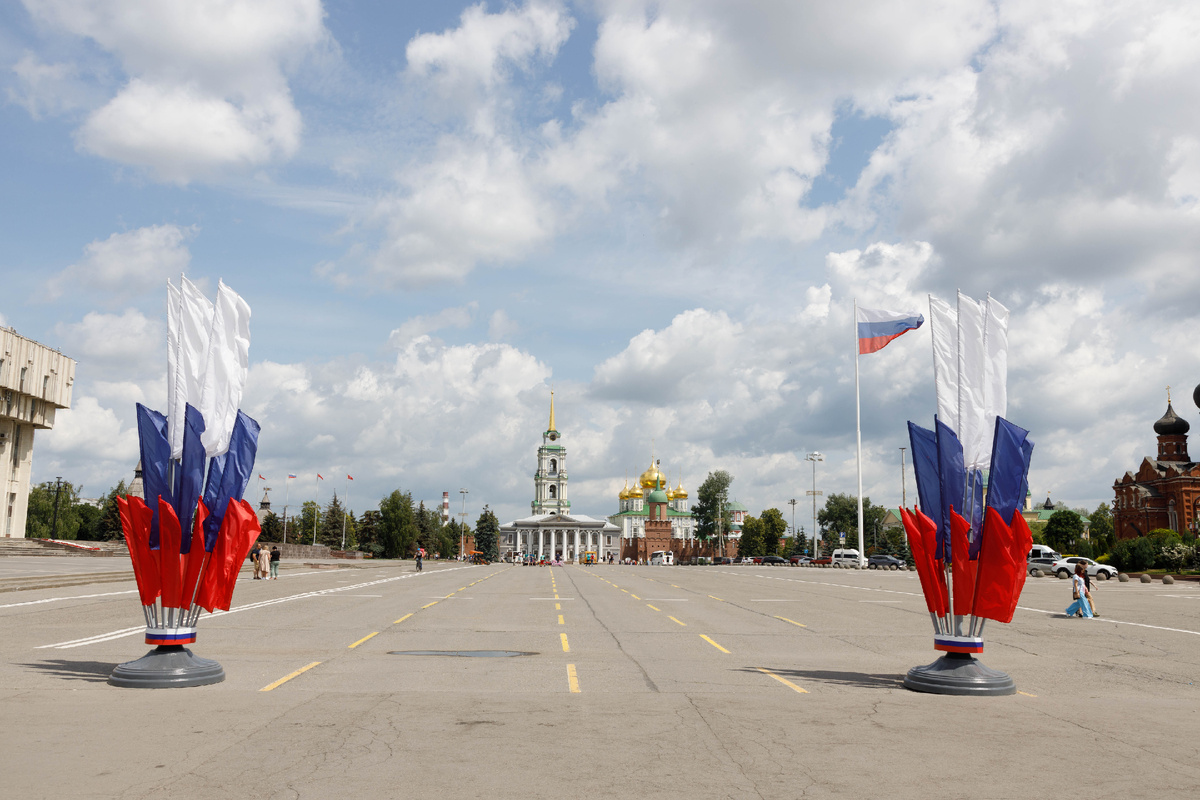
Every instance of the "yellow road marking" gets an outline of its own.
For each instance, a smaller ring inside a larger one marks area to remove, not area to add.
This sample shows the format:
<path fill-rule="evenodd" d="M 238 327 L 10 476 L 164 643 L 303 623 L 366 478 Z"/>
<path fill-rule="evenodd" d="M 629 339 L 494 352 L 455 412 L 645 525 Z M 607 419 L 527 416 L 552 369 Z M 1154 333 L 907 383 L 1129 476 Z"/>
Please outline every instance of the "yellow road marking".
<path fill-rule="evenodd" d="M 464 587 L 459 587 L 461 588 L 457 591 L 465 591 L 465 587 L 466 589 L 465 585 Z"/>
<path fill-rule="evenodd" d="M 422 610 L 430 607 L 437 604 L 440 601 L 434 601 L 430 603 L 423 606 L 422 605 Z"/>
<path fill-rule="evenodd" d="M 451 593 L 443 597 L 445 598 L 442 599 L 448 599 L 452 597 L 455 592 L 451 592 Z"/>
<path fill-rule="evenodd" d="M 631 593 L 631 597 L 634 599 L 636 599 L 640 600 L 641 598 Z"/>
<path fill-rule="evenodd" d="M 348 646 L 348 649 L 352 649 L 367 641 L 380 633 L 378 632 L 373 632 L 352 644 Z"/>
<path fill-rule="evenodd" d="M 725 648 L 717 643 L 706 635 L 701 634 L 700 637 L 709 643 L 722 652 L 728 654 L 731 652 Z"/>
<path fill-rule="evenodd" d="M 559 594 L 558 596 L 557 591 L 554 595 L 554 599 L 556 599 L 556 600 L 560 599 Z"/>
<path fill-rule="evenodd" d="M 764 668 L 759 667 L 758 670 L 763 673 L 768 675 L 799 693 L 808 693 L 807 691 L 788 680 Z"/>
<path fill-rule="evenodd" d="M 260 689 L 263 692 L 271 691 L 286 682 L 298 676 L 323 662 L 313 662 Z"/>
<path fill-rule="evenodd" d="M 629 593 L 627 589 L 622 589 L 620 590 L 624 593 Z"/>
<path fill-rule="evenodd" d="M 560 625 L 564 625 L 564 619 L 563 615 L 559 614 L 558 617 L 558 624 Z"/>
<path fill-rule="evenodd" d="M 673 616 L 669 616 L 669 619 L 673 620 L 673 621 L 682 626 L 686 626 L 686 623 L 683 622 L 679 620 Z"/>
<path fill-rule="evenodd" d="M 1035 698 L 1038 696 L 1037 695 L 1018 690 L 1018 692 L 1016 693 L 1029 697 Z"/>
<path fill-rule="evenodd" d="M 580 693 L 578 678 L 575 666 L 574 664 L 567 664 L 567 673 L 570 693 Z"/>
<path fill-rule="evenodd" d="M 561 605 L 560 603 L 556 603 L 556 607 L 555 605 L 556 610 L 561 610 Z"/>
<path fill-rule="evenodd" d="M 563 634 L 560 634 L 563 652 L 570 652 L 570 649 L 567 636 L 564 632 Z"/>
<path fill-rule="evenodd" d="M 399 619 L 395 620 L 393 624 L 397 624 L 401 623 L 409 618 L 413 616 L 413 614 L 409 613 Z"/>
<path fill-rule="evenodd" d="M 789 623 L 803 628 L 808 626 L 803 624 L 787 618 L 780 616 L 776 616 L 775 618 Z"/>
<path fill-rule="evenodd" d="M 660 611 L 660 609 L 648 603 L 647 602 L 647 606 L 653 610 L 658 611 Z"/>
<path fill-rule="evenodd" d="M 678 585 L 672 584 L 673 588 L 681 588 Z"/>

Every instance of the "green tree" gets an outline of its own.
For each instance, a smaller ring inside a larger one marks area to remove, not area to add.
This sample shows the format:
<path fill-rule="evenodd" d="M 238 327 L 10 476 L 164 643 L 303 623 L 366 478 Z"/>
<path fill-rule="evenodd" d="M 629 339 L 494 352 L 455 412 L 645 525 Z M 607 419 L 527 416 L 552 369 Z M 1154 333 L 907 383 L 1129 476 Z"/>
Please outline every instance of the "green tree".
<path fill-rule="evenodd" d="M 483 553 L 483 557 L 489 561 L 495 561 L 499 559 L 498 545 L 499 521 L 486 504 L 477 521 L 475 532 L 475 543 L 476 549 Z"/>
<path fill-rule="evenodd" d="M 311 500 L 303 502 L 300 514 L 292 517 L 289 521 L 288 530 L 293 542 L 299 544 L 314 544 L 314 533 L 320 510 L 316 501 Z"/>
<path fill-rule="evenodd" d="M 696 522 L 696 535 L 702 541 L 727 536 L 730 529 L 729 513 L 723 508 L 728 499 L 728 490 L 734 478 L 723 469 L 710 472 L 697 491 L 697 504 L 691 508 Z"/>
<path fill-rule="evenodd" d="M 738 556 L 744 558 L 764 555 L 763 522 L 758 518 L 747 516 L 743 522 L 741 535 L 738 541 Z"/>
<path fill-rule="evenodd" d="M 763 526 L 762 535 L 764 546 L 763 555 L 773 555 L 778 554 L 779 546 L 788 526 L 783 514 L 778 508 L 771 508 L 764 511 L 760 518 Z"/>
<path fill-rule="evenodd" d="M 380 501 L 379 540 L 383 547 L 383 558 L 410 558 L 416 551 L 418 534 L 411 494 L 402 492 L 397 489 Z"/>
<path fill-rule="evenodd" d="M 95 527 L 96 541 L 111 541 L 123 539 L 123 531 L 120 519 L 118 499 L 127 495 L 128 491 L 125 482 L 122 480 L 106 495 L 102 515 Z"/>
<path fill-rule="evenodd" d="M 821 529 L 823 542 L 828 539 L 836 542 L 840 533 L 846 533 L 847 547 L 857 548 L 858 525 L 857 520 L 857 496 L 835 492 L 827 497 L 825 505 L 818 514 L 818 524 Z M 863 497 L 864 545 L 873 542 L 873 537 L 865 534 L 875 532 L 877 524 L 882 532 L 882 522 L 887 509 L 872 504 L 869 497 Z"/>
<path fill-rule="evenodd" d="M 26 538 L 56 538 L 62 540 L 76 540 L 80 524 L 80 518 L 76 506 L 79 488 L 64 480 L 59 491 L 57 482 L 45 482 L 32 487 L 30 491 L 26 524 Z M 58 507 L 57 527 L 54 531 L 55 516 L 56 494 Z"/>
<path fill-rule="evenodd" d="M 263 520 L 260 540 L 266 542 L 281 542 L 283 529 L 282 521 L 279 516 L 269 511 Z"/>
<path fill-rule="evenodd" d="M 75 505 L 73 509 L 79 520 L 79 526 L 77 532 L 77 539 L 91 541 L 100 541 L 99 532 L 99 527 L 104 515 L 103 509 L 93 505 L 80 503 Z"/>
<path fill-rule="evenodd" d="M 1068 509 L 1054 511 L 1048 520 L 1044 534 L 1048 546 L 1061 553 L 1073 552 L 1076 542 L 1082 538 L 1083 530 L 1082 520 L 1077 513 Z"/>
<path fill-rule="evenodd" d="M 358 518 L 356 527 L 358 547 L 365 552 L 371 553 L 373 557 L 381 557 L 384 549 L 380 539 L 379 529 L 381 517 L 379 510 L 366 511 Z"/>
<path fill-rule="evenodd" d="M 1089 534 L 1094 551 L 1098 555 L 1110 552 L 1115 542 L 1115 536 L 1111 506 L 1107 503 L 1101 502 L 1089 516 L 1090 523 Z"/>

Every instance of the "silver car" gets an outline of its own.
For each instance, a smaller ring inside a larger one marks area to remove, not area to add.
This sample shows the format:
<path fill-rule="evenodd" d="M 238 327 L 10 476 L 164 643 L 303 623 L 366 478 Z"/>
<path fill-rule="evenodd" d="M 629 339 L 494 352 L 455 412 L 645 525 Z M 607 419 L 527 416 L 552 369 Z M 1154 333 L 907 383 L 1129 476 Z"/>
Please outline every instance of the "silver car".
<path fill-rule="evenodd" d="M 1076 564 L 1085 563 L 1087 574 L 1100 580 L 1106 580 L 1117 576 L 1118 570 L 1108 565 L 1100 564 L 1086 557 L 1069 556 L 1054 561 L 1049 570 L 1057 575 L 1069 577 L 1074 574 Z"/>

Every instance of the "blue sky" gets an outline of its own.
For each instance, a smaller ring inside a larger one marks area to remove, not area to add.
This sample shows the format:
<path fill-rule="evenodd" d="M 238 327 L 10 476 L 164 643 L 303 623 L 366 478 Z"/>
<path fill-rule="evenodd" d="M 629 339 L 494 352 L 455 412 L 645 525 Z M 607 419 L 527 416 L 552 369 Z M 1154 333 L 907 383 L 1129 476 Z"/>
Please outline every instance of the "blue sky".
<path fill-rule="evenodd" d="M 733 472 L 735 494 L 753 510 L 782 505 L 812 482 L 806 451 L 826 452 L 817 481 L 828 492 L 855 486 L 851 304 L 923 311 L 926 295 L 993 294 L 1011 308 L 1010 414 L 1037 441 L 1032 492 L 1086 507 L 1111 498 L 1111 482 L 1154 450 L 1152 429 L 1171 383 L 1185 418 L 1200 368 L 1194 347 L 1200 163 L 1195 41 L 1200 15 L 1189 3 L 1076 3 L 1070 9 L 1020 3 L 863 3 L 843 6 L 674 0 L 463 4 L 300 0 L 146 5 L 126 0 L 44 0 L 1 8 L 0 322 L 79 359 L 74 405 L 35 451 L 34 480 L 64 475 L 96 495 L 130 474 L 137 457 L 132 404 L 165 405 L 164 280 L 183 271 L 211 292 L 221 277 L 253 307 L 250 379 L 243 407 L 264 424 L 259 466 L 279 495 L 287 472 L 302 475 L 291 495 L 304 500 L 315 474 L 356 476 L 350 505 L 361 511 L 397 485 L 431 502 L 464 486 L 509 519 L 529 509 L 534 455 L 553 386 L 570 455 L 573 507 L 598 517 L 616 510 L 616 492 L 654 456 L 691 491 L 714 468 Z M 866 492 L 877 502 L 897 503 L 905 420 L 931 421 L 934 402 L 927 329 L 862 360 Z"/>

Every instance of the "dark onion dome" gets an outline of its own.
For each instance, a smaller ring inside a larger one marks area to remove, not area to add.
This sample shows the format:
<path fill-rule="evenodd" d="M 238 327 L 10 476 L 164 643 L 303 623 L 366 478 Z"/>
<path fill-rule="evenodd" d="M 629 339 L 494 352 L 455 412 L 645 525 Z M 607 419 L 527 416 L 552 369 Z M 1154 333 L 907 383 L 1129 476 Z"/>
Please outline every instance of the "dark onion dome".
<path fill-rule="evenodd" d="M 1193 393 L 1193 400 L 1196 406 L 1200 409 L 1200 384 L 1198 384 Z"/>
<path fill-rule="evenodd" d="M 1190 425 L 1187 421 L 1179 417 L 1174 411 L 1169 401 L 1167 412 L 1154 425 L 1155 433 L 1161 436 L 1174 435 L 1184 435 L 1189 431 Z"/>

